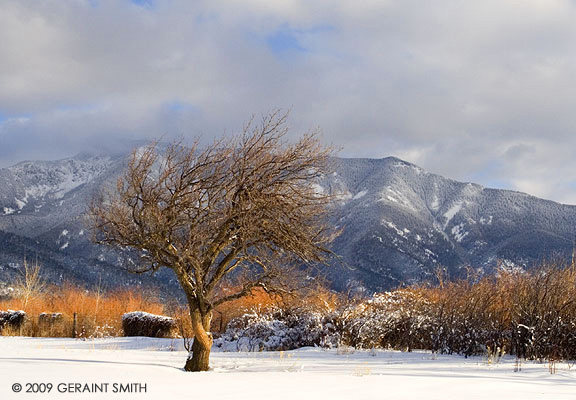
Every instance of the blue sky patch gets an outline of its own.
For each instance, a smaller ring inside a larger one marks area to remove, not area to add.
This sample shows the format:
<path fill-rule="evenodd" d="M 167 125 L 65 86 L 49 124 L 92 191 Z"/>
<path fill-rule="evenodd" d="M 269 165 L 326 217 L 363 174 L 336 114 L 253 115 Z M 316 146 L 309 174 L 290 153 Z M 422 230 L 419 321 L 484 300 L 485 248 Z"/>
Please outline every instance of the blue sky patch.
<path fill-rule="evenodd" d="M 502 189 L 509 189 L 513 186 L 509 180 L 503 179 L 502 171 L 506 168 L 505 167 L 502 162 L 493 159 L 489 165 L 470 174 L 466 179 L 468 181 L 472 181 L 473 183 L 482 182 L 482 185 L 489 188 Z"/>
<path fill-rule="evenodd" d="M 271 51 L 275 53 L 282 53 L 287 51 L 306 52 L 306 50 L 300 42 L 298 38 L 298 34 L 296 31 L 288 29 L 284 29 L 276 32 L 266 38 L 266 42 Z"/>
<path fill-rule="evenodd" d="M 143 7 L 149 8 L 153 8 L 155 4 L 155 0 L 130 0 L 132 3 L 138 6 Z"/>
<path fill-rule="evenodd" d="M 16 115 L 9 115 L 0 113 L 0 125 L 4 124 L 4 123 L 12 121 L 12 122 L 16 121 L 20 121 L 32 118 L 33 115 L 29 113 L 25 113 Z"/>
<path fill-rule="evenodd" d="M 285 25 L 274 32 L 268 35 L 265 39 L 267 45 L 272 52 L 276 54 L 281 54 L 287 52 L 305 53 L 311 51 L 301 41 L 307 36 L 334 31 L 334 28 L 330 26 L 319 26 L 308 29 L 295 29 Z"/>

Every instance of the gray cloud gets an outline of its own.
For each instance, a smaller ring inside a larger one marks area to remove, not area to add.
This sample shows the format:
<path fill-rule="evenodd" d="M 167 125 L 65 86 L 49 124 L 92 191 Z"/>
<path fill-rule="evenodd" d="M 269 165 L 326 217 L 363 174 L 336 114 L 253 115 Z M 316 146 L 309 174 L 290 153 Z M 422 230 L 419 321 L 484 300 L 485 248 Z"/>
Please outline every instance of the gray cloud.
<path fill-rule="evenodd" d="M 576 203 L 576 160 L 571 150 L 576 147 L 575 77 L 576 7 L 569 0 L 485 0 L 480 2 L 395 0 L 343 1 L 266 0 L 214 1 L 159 0 L 139 6 L 127 0 L 4 0 L 0 10 L 0 167 L 27 158 L 53 158 L 100 146 L 113 148 L 117 140 L 202 134 L 206 138 L 237 130 L 253 112 L 257 114 L 279 107 L 292 109 L 290 122 L 295 133 L 321 126 L 326 141 L 342 147 L 342 156 L 381 157 L 394 154 L 449 177 L 518 190 L 564 202 Z"/>

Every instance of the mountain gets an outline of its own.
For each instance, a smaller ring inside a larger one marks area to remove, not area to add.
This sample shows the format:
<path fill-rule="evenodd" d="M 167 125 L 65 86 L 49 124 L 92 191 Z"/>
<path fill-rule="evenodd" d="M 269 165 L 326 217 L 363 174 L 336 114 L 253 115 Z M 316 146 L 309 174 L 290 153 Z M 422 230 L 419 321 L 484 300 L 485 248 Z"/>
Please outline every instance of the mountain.
<path fill-rule="evenodd" d="M 55 161 L 25 161 L 11 167 L 0 169 L 0 281 L 12 281 L 21 271 L 24 260 L 41 265 L 44 276 L 52 283 L 70 282 L 88 287 L 102 284 L 110 288 L 139 285 L 164 293 L 170 292 L 177 286 L 175 278 L 168 271 L 160 272 L 160 279 L 146 275 L 134 275 L 119 267 L 121 260 L 116 253 L 102 246 L 93 245 L 82 216 L 93 196 L 106 186 L 113 185 L 126 164 L 126 155 L 114 156 L 99 156 L 81 154 L 71 158 Z"/>
<path fill-rule="evenodd" d="M 439 266 L 445 267 L 452 277 L 462 276 L 470 265 L 481 273 L 491 273 L 502 263 L 508 266 L 529 265 L 539 260 L 553 256 L 567 257 L 571 254 L 576 223 L 576 206 L 564 205 L 518 192 L 485 188 L 475 184 L 458 182 L 429 173 L 414 165 L 393 157 L 381 159 L 333 159 L 333 173 L 318 181 L 319 190 L 336 195 L 333 223 L 343 231 L 331 247 L 339 257 L 323 270 L 338 290 L 361 287 L 371 290 L 384 290 L 396 286 L 430 279 Z M 113 185 L 126 164 L 126 155 L 98 155 L 82 154 L 71 158 L 55 161 L 28 161 L 0 170 L 0 281 L 12 279 L 25 258 L 41 263 L 47 277 L 54 282 L 69 280 L 88 286 L 104 281 L 108 287 L 138 284 L 169 291 L 177 285 L 169 270 L 156 277 L 129 274 L 118 267 L 121 261 L 117 254 L 103 247 L 92 244 L 82 220 L 82 214 L 91 198 L 104 186 Z"/>
<path fill-rule="evenodd" d="M 335 241 L 333 248 L 342 258 L 343 265 L 327 271 L 336 286 L 343 290 L 349 281 L 358 281 L 370 289 L 381 290 L 400 285 L 430 279 L 439 267 L 445 267 L 451 277 L 464 276 L 469 266 L 481 273 L 490 273 L 500 266 L 530 266 L 536 262 L 553 257 L 569 258 L 573 248 L 574 230 L 576 226 L 576 206 L 561 204 L 514 191 L 485 188 L 477 184 L 457 182 L 425 171 L 417 166 L 393 157 L 381 159 L 335 159 L 334 174 L 324 179 L 323 186 L 331 192 L 340 194 L 340 201 L 336 222 L 343 230 L 343 234 Z"/>

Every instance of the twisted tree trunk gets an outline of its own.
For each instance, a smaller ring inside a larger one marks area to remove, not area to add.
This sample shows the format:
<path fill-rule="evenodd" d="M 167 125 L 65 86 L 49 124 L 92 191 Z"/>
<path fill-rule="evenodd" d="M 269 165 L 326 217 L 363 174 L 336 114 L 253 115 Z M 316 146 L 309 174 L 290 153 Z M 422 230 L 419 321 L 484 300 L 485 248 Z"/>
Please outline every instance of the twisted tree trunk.
<path fill-rule="evenodd" d="M 209 370 L 209 358 L 211 349 L 213 342 L 212 334 L 209 332 L 212 315 L 211 311 L 204 315 L 203 316 L 198 308 L 193 308 L 190 312 L 193 331 L 195 336 L 193 341 L 192 350 L 189 355 L 184 368 L 187 371 L 195 372 L 200 371 L 205 371 Z"/>

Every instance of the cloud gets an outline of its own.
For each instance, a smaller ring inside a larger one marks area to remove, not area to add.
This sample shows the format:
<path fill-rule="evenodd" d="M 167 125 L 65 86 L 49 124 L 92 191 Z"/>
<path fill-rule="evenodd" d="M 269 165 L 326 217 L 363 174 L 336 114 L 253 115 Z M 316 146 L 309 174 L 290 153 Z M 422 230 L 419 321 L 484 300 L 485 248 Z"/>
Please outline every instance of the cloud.
<path fill-rule="evenodd" d="M 295 134 L 320 126 L 327 141 L 343 148 L 341 155 L 355 157 L 400 156 L 447 177 L 518 190 L 565 202 L 576 203 L 576 159 L 569 150 L 576 147 L 576 99 L 574 95 L 576 55 L 572 50 L 576 35 L 576 6 L 569 0 L 486 0 L 481 2 L 396 0 L 352 2 L 341 0 L 230 1 L 142 0 L 4 0 L 0 11 L 0 167 L 26 158 L 61 157 L 97 146 L 110 149 L 120 139 L 191 136 L 200 134 L 207 138 L 236 130 L 254 113 L 259 114 L 278 107 L 292 109 L 290 122 Z"/>

